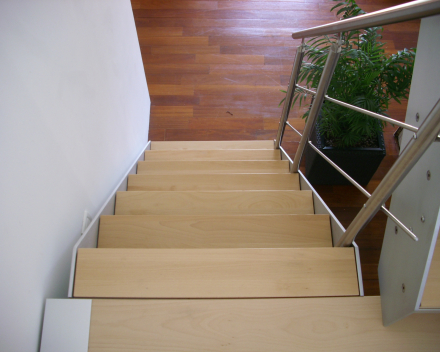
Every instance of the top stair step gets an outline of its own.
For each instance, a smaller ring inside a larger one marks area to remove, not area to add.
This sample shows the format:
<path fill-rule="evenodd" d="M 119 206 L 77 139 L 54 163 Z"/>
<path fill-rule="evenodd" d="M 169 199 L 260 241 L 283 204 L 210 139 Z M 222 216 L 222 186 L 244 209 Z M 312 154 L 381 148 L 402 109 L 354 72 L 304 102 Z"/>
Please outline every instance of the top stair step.
<path fill-rule="evenodd" d="M 145 152 L 145 161 L 154 160 L 171 161 L 180 160 L 178 161 L 187 160 L 193 160 L 197 161 L 208 160 L 281 160 L 281 155 L 279 150 L 270 149 L 242 149 L 238 150 L 151 150 Z"/>
<path fill-rule="evenodd" d="M 219 150 L 242 149 L 274 149 L 274 144 L 273 140 L 245 140 L 241 141 L 151 141 L 151 150 L 213 150 L 217 149 Z"/>

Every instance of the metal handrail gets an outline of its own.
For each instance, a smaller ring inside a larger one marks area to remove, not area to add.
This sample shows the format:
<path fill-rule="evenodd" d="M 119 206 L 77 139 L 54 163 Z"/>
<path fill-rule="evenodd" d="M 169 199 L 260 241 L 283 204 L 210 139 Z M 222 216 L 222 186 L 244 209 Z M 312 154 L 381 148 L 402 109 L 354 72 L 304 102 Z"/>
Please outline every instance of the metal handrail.
<path fill-rule="evenodd" d="M 440 0 L 418 0 L 385 9 L 343 20 L 311 28 L 293 33 L 291 38 L 296 39 L 331 34 L 346 31 L 368 28 L 417 19 L 434 15 L 440 14 Z"/>
<path fill-rule="evenodd" d="M 287 125 L 302 137 L 293 161 L 288 157 L 291 163 L 290 172 L 298 172 L 300 162 L 305 148 L 307 144 L 327 161 L 365 195 L 369 198 L 335 246 L 346 246 L 352 244 L 356 236 L 362 229 L 380 209 L 410 236 L 414 240 L 418 240 L 414 233 L 383 206 L 385 202 L 429 146 L 440 138 L 440 98 L 420 128 L 392 119 L 386 116 L 363 109 L 330 97 L 326 93 L 339 57 L 341 48 L 340 35 L 338 43 L 332 43 L 316 92 L 307 88 L 298 86 L 296 82 L 304 54 L 304 38 L 310 36 L 316 36 L 389 24 L 434 15 L 440 13 L 440 0 L 420 0 L 364 15 L 294 33 L 293 38 L 302 38 L 303 42 L 298 48 L 284 105 L 277 137 L 275 141 L 275 148 L 280 149 L 287 155 L 281 145 L 283 134 Z M 324 100 L 331 102 L 415 132 L 413 137 L 390 170 L 376 189 L 371 195 L 308 140 L 320 109 Z M 313 95 L 314 97 L 309 113 L 308 119 L 302 135 L 287 121 L 296 88 L 300 89 Z"/>
<path fill-rule="evenodd" d="M 350 109 L 364 114 L 381 120 L 406 129 L 411 131 L 417 133 L 418 129 L 417 127 L 407 124 L 402 122 L 377 113 L 372 112 L 368 110 L 352 105 L 336 99 L 332 98 L 325 94 L 324 99 L 328 101 L 336 104 Z M 296 88 L 297 88 L 306 92 L 313 95 L 316 95 L 316 92 L 307 88 L 297 85 L 296 84 Z"/>
<path fill-rule="evenodd" d="M 350 245 L 356 236 L 371 219 L 375 215 L 386 199 L 388 199 L 400 183 L 409 172 L 418 160 L 428 148 L 435 140 L 440 130 L 440 98 L 429 114 L 420 128 L 418 133 L 414 135 L 392 167 L 378 186 L 364 206 L 349 226 L 344 234 L 335 246 L 345 246 Z"/>

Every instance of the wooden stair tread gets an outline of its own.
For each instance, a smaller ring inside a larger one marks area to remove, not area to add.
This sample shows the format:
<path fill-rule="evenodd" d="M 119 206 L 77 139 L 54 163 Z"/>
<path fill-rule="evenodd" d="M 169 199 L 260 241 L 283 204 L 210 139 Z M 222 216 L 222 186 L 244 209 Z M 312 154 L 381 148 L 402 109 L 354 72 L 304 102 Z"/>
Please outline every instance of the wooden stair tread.
<path fill-rule="evenodd" d="M 182 215 L 243 214 L 314 214 L 312 191 L 132 191 L 130 192 L 118 192 L 116 198 L 115 215 Z"/>
<path fill-rule="evenodd" d="M 195 174 L 234 173 L 289 173 L 289 162 L 286 160 L 259 160 L 255 161 L 233 160 L 229 161 L 217 160 L 215 161 L 142 161 L 138 163 L 137 174 Z"/>
<path fill-rule="evenodd" d="M 332 247 L 329 215 L 235 215 L 183 216 L 170 215 L 160 216 L 135 216 L 131 215 L 125 216 L 101 216 L 98 243 L 98 248 L 277 248 L 310 247 Z"/>
<path fill-rule="evenodd" d="M 208 174 L 186 175 L 129 175 L 127 191 L 169 191 L 226 190 L 300 190 L 299 181 L 299 174 L 292 174 Z"/>
<path fill-rule="evenodd" d="M 121 298 L 228 298 L 350 296 L 359 295 L 355 260 L 353 248 L 313 248 L 217 249 L 125 249 L 103 248 L 79 248 L 78 252 L 74 292 L 74 297 Z"/>
<path fill-rule="evenodd" d="M 428 275 L 420 307 L 423 308 L 440 308 L 440 241 L 438 236 L 435 247 Z"/>
<path fill-rule="evenodd" d="M 252 150 L 248 149 L 241 150 L 151 150 L 145 152 L 145 160 L 160 160 L 164 161 L 183 160 L 199 160 L 197 161 L 206 160 L 281 160 L 281 155 L 279 150 L 257 149 Z"/>
<path fill-rule="evenodd" d="M 424 352 L 439 350 L 440 342 L 440 320 L 436 314 L 414 314 L 388 327 L 384 327 L 382 323 L 380 296 L 350 297 L 278 299 L 254 299 L 226 300 L 212 299 L 172 300 L 123 300 L 93 299 L 89 343 L 89 352 L 96 352 L 104 350 L 141 352 L 148 351 L 174 352 L 205 351 L 301 352 L 305 351 L 358 352 L 384 351 L 391 352 L 413 351 Z"/>
<path fill-rule="evenodd" d="M 274 149 L 274 140 L 241 140 L 237 141 L 151 141 L 151 150 L 192 150 L 215 149 L 222 149 L 220 150 L 229 149 Z"/>

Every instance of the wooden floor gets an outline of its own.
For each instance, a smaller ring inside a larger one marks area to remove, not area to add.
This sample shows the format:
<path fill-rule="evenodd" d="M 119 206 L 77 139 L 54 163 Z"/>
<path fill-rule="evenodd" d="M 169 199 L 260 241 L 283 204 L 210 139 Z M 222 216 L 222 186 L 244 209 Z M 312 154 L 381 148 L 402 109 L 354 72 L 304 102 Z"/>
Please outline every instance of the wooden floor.
<path fill-rule="evenodd" d="M 285 89 L 288 83 L 296 46 L 300 43 L 291 39 L 291 33 L 298 30 L 334 21 L 337 17 L 328 10 L 336 3 L 327 0 L 253 1 L 132 0 L 133 8 L 151 101 L 150 141 L 271 139 L 275 137 L 281 111 L 277 104 L 284 96 L 279 89 Z M 377 269 L 386 218 L 380 213 L 372 222 L 360 235 L 357 241 L 360 246 L 365 289 L 367 295 L 378 295 Z M 339 218 L 343 225 L 347 226 L 365 200 L 352 186 L 322 186 L 317 188 L 324 199 Z M 388 52 L 416 46 L 419 26 L 418 20 L 385 27 L 383 34 Z M 398 150 L 393 139 L 394 126 L 387 126 L 385 132 L 387 155 L 367 189 L 373 190 L 395 160 Z M 361 6 L 367 13 L 404 2 L 400 0 L 358 0 Z M 405 117 L 406 104 L 391 104 L 390 116 L 401 120 Z M 287 130 L 283 145 L 290 153 L 294 153 L 297 142 L 296 137 Z M 289 118 L 291 124 L 301 130 L 304 124 L 299 118 L 301 110 L 295 107 Z"/>

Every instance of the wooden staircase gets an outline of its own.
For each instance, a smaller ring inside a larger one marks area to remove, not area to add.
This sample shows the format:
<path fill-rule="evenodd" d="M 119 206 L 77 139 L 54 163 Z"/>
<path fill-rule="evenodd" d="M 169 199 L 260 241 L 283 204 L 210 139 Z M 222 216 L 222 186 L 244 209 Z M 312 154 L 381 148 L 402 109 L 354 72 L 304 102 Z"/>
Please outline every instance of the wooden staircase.
<path fill-rule="evenodd" d="M 272 141 L 244 141 L 240 142 L 152 142 L 150 151 L 145 152 L 145 162 L 139 162 L 138 173 L 129 178 L 127 191 L 117 193 L 115 216 L 101 216 L 98 248 L 78 248 L 74 290 L 74 298 L 92 298 L 88 351 L 269 351 L 408 351 L 412 350 L 429 351 L 438 344 L 438 322 L 433 318 L 411 316 L 391 329 L 382 327 L 379 297 L 359 297 L 354 248 L 332 248 L 329 215 L 314 215 L 312 192 L 300 190 L 298 176 L 289 174 L 288 163 L 280 160 L 280 153 L 272 150 Z"/>
<path fill-rule="evenodd" d="M 281 161 L 279 151 L 273 150 L 272 141 L 245 141 L 241 142 L 152 142 L 151 150 L 145 152 L 145 161 L 139 163 L 139 173 L 128 178 L 128 191 L 117 193 L 115 216 L 103 216 L 101 220 L 98 248 L 78 250 L 74 297 L 103 298 L 243 298 L 353 296 L 359 294 L 356 267 L 353 248 L 332 248 L 329 216 L 315 215 L 311 191 L 300 191 L 298 174 L 289 174 L 287 161 Z"/>

